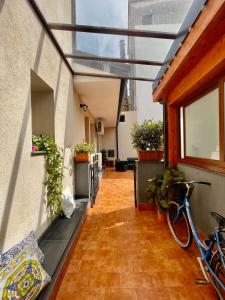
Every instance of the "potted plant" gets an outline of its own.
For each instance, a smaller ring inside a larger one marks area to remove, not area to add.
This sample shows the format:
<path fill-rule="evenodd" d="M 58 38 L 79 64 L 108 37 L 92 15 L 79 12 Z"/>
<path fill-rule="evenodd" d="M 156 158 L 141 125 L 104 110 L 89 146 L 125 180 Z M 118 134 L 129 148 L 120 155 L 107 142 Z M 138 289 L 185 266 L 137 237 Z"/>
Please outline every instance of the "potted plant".
<path fill-rule="evenodd" d="M 165 212 L 168 207 L 168 204 L 169 200 L 174 200 L 174 199 L 183 197 L 183 192 L 180 188 L 176 187 L 173 187 L 169 189 L 168 188 L 169 185 L 180 181 L 184 181 L 184 174 L 177 169 L 171 165 L 169 165 L 165 170 L 163 174 L 156 176 L 156 177 L 149 180 L 148 189 L 147 187 L 148 196 L 149 200 L 155 203 L 157 210 L 158 220 L 161 222 L 165 220 Z"/>
<path fill-rule="evenodd" d="M 137 124 L 139 123 L 134 124 L 131 129 L 131 138 L 133 146 L 137 149 L 138 155 L 138 159 L 141 161 L 158 161 L 162 160 L 163 156 L 162 146 L 163 124 L 161 121 L 147 120 L 142 123 L 143 124 Z"/>
<path fill-rule="evenodd" d="M 94 145 L 89 144 L 85 142 L 78 144 L 73 147 L 74 152 L 75 156 L 75 160 L 78 162 L 86 162 L 91 161 L 91 155 L 90 155 L 95 149 Z"/>

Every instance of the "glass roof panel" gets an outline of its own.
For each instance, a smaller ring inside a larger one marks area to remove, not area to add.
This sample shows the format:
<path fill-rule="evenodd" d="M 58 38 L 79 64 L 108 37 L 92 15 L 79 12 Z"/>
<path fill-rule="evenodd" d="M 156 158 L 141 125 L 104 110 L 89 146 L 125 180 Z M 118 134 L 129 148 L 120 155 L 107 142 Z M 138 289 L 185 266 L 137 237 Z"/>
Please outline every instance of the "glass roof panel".
<path fill-rule="evenodd" d="M 132 64 L 119 63 L 111 62 L 93 61 L 89 60 L 71 59 L 69 60 L 72 64 L 75 72 L 87 71 L 89 73 L 95 73 L 99 71 L 121 76 L 128 77 L 136 77 L 150 79 L 154 79 L 156 76 L 160 68 L 159 66 L 151 66 Z"/>
<path fill-rule="evenodd" d="M 76 0 L 76 24 L 82 25 L 99 26 L 115 28 L 128 28 L 135 29 L 139 26 L 152 26 L 152 30 L 162 31 L 161 25 L 165 25 L 163 31 L 177 33 L 190 7 L 192 0 L 118 0 Z M 168 25 L 174 25 L 172 26 L 166 26 Z M 145 28 L 148 30 L 151 28 Z"/>
<path fill-rule="evenodd" d="M 101 56 L 111 58 L 117 58 L 136 59 L 152 61 L 163 62 L 174 40 L 162 39 L 151 38 L 135 37 L 130 37 L 106 34 L 87 33 L 79 32 L 77 34 L 67 31 L 52 30 L 64 53 L 69 54 L 73 53 L 78 55 Z M 68 38 L 73 38 L 73 42 L 71 43 L 66 42 Z"/>
<path fill-rule="evenodd" d="M 35 0 L 45 18 L 48 23 L 59 23 L 85 25 L 105 27 L 131 29 L 136 29 L 140 26 L 147 30 L 163 31 L 177 33 L 193 1 L 194 0 L 47 0 Z"/>
<path fill-rule="evenodd" d="M 128 28 L 128 0 L 76 0 L 76 24 L 83 25 L 98 26 L 116 28 Z"/>
<path fill-rule="evenodd" d="M 192 5 L 195 0 L 47 0 L 35 0 L 40 10 L 48 24 L 52 23 L 93 26 L 134 30 L 151 31 L 177 34 L 179 31 Z M 61 30 L 51 30 L 60 46 L 65 54 L 71 54 L 91 56 L 98 56 L 112 58 L 155 61 L 163 63 L 174 41 L 171 39 L 135 37 L 107 34 L 81 32 Z M 132 76 L 138 76 L 143 75 L 149 78 L 156 77 L 159 66 L 121 64 L 113 62 L 91 61 L 68 59 L 74 64 L 78 64 L 84 67 L 96 65 L 99 70 L 107 68 L 110 64 L 110 70 L 117 74 L 128 72 Z"/>
<path fill-rule="evenodd" d="M 193 0 L 129 0 L 129 18 L 128 16 L 129 24 L 129 28 L 136 29 L 142 29 L 167 32 L 172 32 L 177 33 L 179 30 L 183 22 L 186 15 L 189 10 Z"/>

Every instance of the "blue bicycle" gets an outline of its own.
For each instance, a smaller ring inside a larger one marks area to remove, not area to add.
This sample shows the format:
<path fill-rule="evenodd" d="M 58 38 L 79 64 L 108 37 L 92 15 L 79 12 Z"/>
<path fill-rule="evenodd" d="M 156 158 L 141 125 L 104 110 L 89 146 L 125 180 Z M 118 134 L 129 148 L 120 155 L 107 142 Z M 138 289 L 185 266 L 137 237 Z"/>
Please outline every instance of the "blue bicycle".
<path fill-rule="evenodd" d="M 223 235 L 225 232 L 225 218 L 215 212 L 211 212 L 211 216 L 216 220 L 217 224 L 213 232 L 207 240 L 201 240 L 193 222 L 192 214 L 190 204 L 190 198 L 194 189 L 194 184 L 212 185 L 207 182 L 190 181 L 192 182 L 179 182 L 171 185 L 168 187 L 179 185 L 186 190 L 184 200 L 169 201 L 169 206 L 167 212 L 167 223 L 174 239 L 183 248 L 187 248 L 191 245 L 193 238 L 195 239 L 200 255 L 197 259 L 199 263 L 205 279 L 201 280 L 197 279 L 196 284 L 206 284 L 210 283 L 213 285 L 217 292 L 219 299 L 224 300 L 225 298 L 225 240 Z"/>

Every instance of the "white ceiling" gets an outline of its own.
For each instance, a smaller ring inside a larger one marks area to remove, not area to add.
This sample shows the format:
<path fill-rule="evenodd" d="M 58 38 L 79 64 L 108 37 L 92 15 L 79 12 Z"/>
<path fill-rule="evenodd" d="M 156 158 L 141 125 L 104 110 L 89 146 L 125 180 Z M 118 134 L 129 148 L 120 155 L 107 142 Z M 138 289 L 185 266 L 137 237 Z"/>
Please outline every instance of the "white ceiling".
<path fill-rule="evenodd" d="M 88 109 L 92 115 L 96 118 L 101 118 L 103 121 L 105 127 L 115 127 L 116 125 L 118 108 L 120 88 L 120 79 L 113 79 L 96 77 L 82 76 L 74 76 L 74 83 L 75 89 L 80 96 L 83 102 L 88 105 Z"/>

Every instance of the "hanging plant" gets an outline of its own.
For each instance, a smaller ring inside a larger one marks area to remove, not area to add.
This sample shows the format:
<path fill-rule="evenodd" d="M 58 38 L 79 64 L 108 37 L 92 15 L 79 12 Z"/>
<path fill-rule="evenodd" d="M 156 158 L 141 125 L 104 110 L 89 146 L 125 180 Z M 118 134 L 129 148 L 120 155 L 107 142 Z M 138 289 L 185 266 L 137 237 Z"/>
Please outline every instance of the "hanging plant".
<path fill-rule="evenodd" d="M 47 178 L 44 184 L 46 186 L 47 204 L 47 211 L 50 217 L 53 218 L 59 215 L 61 211 L 61 204 L 62 206 L 61 197 L 63 187 L 63 183 L 62 183 L 64 175 L 63 174 L 63 157 L 62 148 L 58 147 L 55 142 L 53 138 L 44 134 L 39 135 L 32 135 L 32 142 L 33 146 L 36 146 L 36 151 L 45 151 Z"/>

